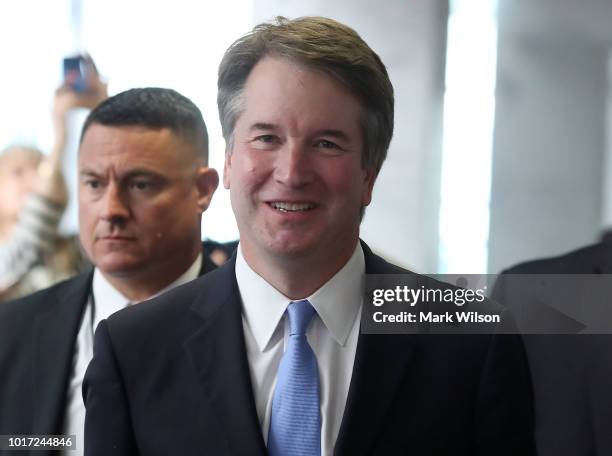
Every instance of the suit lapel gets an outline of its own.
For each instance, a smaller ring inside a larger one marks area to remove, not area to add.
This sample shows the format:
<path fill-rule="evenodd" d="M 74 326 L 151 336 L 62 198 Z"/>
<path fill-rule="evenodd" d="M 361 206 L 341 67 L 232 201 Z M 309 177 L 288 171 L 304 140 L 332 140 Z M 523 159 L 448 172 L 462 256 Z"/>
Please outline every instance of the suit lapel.
<path fill-rule="evenodd" d="M 407 344 L 408 338 L 414 339 L 415 335 L 368 335 L 360 334 L 348 396 L 342 423 L 335 449 L 335 455 L 355 455 L 371 453 L 373 444 L 381 428 L 385 426 L 384 418 L 398 389 L 404 380 L 407 368 L 414 354 L 416 341 Z"/>
<path fill-rule="evenodd" d="M 220 427 L 224 430 L 227 444 L 234 454 L 266 455 L 266 451 L 256 411 L 244 341 L 241 312 L 241 303 L 235 277 L 235 255 L 223 267 L 206 275 L 202 281 L 202 289 L 191 308 L 203 322 L 198 330 L 185 341 L 185 348 L 205 393 L 221 423 Z"/>
<path fill-rule="evenodd" d="M 404 381 L 407 370 L 415 353 L 417 336 L 413 335 L 384 335 L 376 334 L 370 335 L 361 333 L 359 336 L 352 376 L 344 414 L 335 449 L 335 455 L 346 454 L 354 455 L 371 453 L 375 439 L 384 425 L 384 418 L 398 389 Z M 365 257 L 367 274 L 407 273 L 392 266 L 373 254 L 366 244 L 362 242 Z"/>
<path fill-rule="evenodd" d="M 48 311 L 37 316 L 33 324 L 34 350 L 33 356 L 34 364 L 34 402 L 36 408 L 34 412 L 34 431 L 41 434 L 56 434 L 61 433 L 69 378 L 71 373 L 75 341 L 78 331 L 83 310 L 88 298 L 91 286 L 92 272 L 75 277 L 63 287 L 54 288 L 55 295 L 50 295 L 48 305 Z"/>

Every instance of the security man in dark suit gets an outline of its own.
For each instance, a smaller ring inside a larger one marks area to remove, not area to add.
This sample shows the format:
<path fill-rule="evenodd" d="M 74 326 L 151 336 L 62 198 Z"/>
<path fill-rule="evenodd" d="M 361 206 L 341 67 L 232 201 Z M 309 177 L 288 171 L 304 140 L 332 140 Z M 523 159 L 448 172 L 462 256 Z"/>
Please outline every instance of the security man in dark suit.
<path fill-rule="evenodd" d="M 17 434 L 76 435 L 77 454 L 83 454 L 83 431 L 85 411 L 80 390 L 86 367 L 93 354 L 93 332 L 97 323 L 122 308 L 160 294 L 215 268 L 201 244 L 201 219 L 218 184 L 218 172 L 208 167 L 208 140 L 206 128 L 200 111 L 191 101 L 173 90 L 156 88 L 129 90 L 107 99 L 91 112 L 83 128 L 78 159 L 80 241 L 95 268 L 77 277 L 17 301 L 0 305 L 0 435 Z"/>
<path fill-rule="evenodd" d="M 521 342 L 516 336 L 484 335 L 377 335 L 360 333 L 365 274 L 409 274 L 375 255 L 359 238 L 360 223 L 388 149 L 393 129 L 393 88 L 382 61 L 354 30 L 333 20 L 316 16 L 259 25 L 228 48 L 219 68 L 219 113 L 227 146 L 223 182 L 229 191 L 241 238 L 237 253 L 221 268 L 142 306 L 127 309 L 102 322 L 96 331 L 94 355 L 82 387 L 86 405 L 86 455 L 186 455 L 358 455 L 362 454 L 463 455 L 534 455 L 530 385 Z"/>

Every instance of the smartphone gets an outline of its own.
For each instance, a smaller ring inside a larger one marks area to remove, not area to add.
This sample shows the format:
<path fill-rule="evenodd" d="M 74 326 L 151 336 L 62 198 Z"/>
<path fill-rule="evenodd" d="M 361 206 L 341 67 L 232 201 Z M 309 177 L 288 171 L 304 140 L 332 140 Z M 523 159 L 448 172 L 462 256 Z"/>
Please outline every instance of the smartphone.
<path fill-rule="evenodd" d="M 75 91 L 81 93 L 87 91 L 87 81 L 86 74 L 87 68 L 85 58 L 79 55 L 79 56 L 69 57 L 63 58 L 64 83 L 70 87 Z"/>

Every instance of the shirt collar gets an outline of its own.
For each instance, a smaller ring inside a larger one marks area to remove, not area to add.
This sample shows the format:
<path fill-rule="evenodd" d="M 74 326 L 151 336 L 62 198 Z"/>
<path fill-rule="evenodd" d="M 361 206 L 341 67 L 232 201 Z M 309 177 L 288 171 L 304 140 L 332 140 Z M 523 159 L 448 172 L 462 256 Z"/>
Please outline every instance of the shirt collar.
<path fill-rule="evenodd" d="M 337 343 L 344 346 L 362 303 L 365 269 L 365 261 L 362 247 L 358 242 L 351 258 L 332 278 L 310 296 L 306 298 L 310 301 L 325 326 Z M 239 244 L 236 262 L 236 277 L 242 300 L 244 317 L 261 351 L 265 350 L 288 305 L 292 301 L 277 290 L 254 271 L 245 260 Z"/>
<path fill-rule="evenodd" d="M 93 278 L 92 291 L 95 304 L 94 324 L 93 327 L 95 329 L 100 321 L 107 318 L 112 314 L 133 303 L 112 285 L 97 268 L 95 268 Z M 160 295 L 171 289 L 186 283 L 197 278 L 201 269 L 203 257 L 201 251 L 193 264 L 179 277 L 174 281 L 147 299 L 151 299 Z"/>

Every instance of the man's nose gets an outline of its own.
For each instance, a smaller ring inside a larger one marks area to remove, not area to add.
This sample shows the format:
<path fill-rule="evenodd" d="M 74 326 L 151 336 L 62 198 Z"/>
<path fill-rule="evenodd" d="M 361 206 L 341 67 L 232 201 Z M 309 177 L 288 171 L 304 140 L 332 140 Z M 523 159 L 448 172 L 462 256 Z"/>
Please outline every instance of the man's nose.
<path fill-rule="evenodd" d="M 106 188 L 100 210 L 101 210 L 100 218 L 110 222 L 114 222 L 124 220 L 128 218 L 130 214 L 129 205 L 124 201 L 125 197 L 122 193 L 118 185 L 114 183 L 110 183 Z"/>
<path fill-rule="evenodd" d="M 275 178 L 279 183 L 295 188 L 310 184 L 314 179 L 313 157 L 312 152 L 305 146 L 298 143 L 287 142 L 277 155 L 274 168 Z"/>

